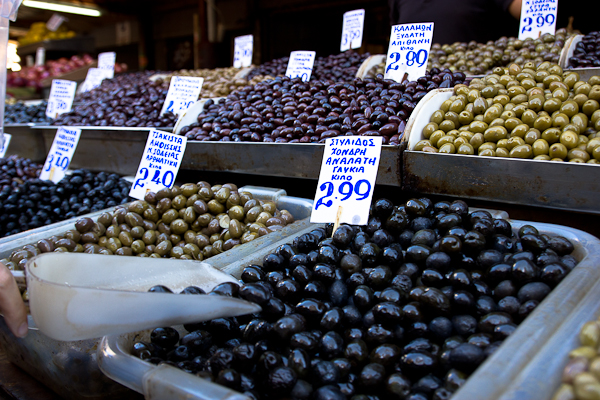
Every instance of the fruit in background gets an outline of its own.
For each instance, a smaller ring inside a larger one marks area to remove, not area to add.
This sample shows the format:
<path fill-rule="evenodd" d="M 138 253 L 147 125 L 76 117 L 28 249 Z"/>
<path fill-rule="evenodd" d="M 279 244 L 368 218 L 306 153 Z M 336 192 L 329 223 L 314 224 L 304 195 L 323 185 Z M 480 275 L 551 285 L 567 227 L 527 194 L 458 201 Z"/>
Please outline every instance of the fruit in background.
<path fill-rule="evenodd" d="M 54 32 L 47 29 L 45 22 L 36 22 L 31 25 L 29 30 L 24 37 L 19 40 L 19 45 L 22 46 L 38 42 L 45 40 L 57 40 L 71 38 L 76 36 L 76 33 L 73 31 L 68 29 L 64 23 Z"/>
<path fill-rule="evenodd" d="M 44 66 L 23 67 L 20 71 L 12 72 L 8 72 L 7 77 L 7 87 L 34 87 L 41 90 L 42 86 L 41 81 L 48 78 L 54 78 L 87 66 L 93 63 L 96 60 L 87 53 L 82 56 L 74 55 L 69 59 L 63 57 L 57 60 L 48 60 Z M 127 64 L 115 64 L 115 73 L 119 73 L 127 71 Z"/>

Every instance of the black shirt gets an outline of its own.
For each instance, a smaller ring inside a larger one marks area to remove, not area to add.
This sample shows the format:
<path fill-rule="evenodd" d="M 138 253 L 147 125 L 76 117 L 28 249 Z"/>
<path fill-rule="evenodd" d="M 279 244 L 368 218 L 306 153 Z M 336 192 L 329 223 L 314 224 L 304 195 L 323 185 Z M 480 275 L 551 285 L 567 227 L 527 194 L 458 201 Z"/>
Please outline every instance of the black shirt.
<path fill-rule="evenodd" d="M 480 43 L 484 43 L 490 40 L 496 40 L 503 36 L 518 36 L 519 21 L 509 14 L 508 8 L 513 0 L 388 0 L 390 8 L 390 21 L 392 25 L 408 23 L 425 22 L 434 22 L 434 28 L 433 43 L 450 44 L 458 41 L 467 42 L 474 40 Z"/>

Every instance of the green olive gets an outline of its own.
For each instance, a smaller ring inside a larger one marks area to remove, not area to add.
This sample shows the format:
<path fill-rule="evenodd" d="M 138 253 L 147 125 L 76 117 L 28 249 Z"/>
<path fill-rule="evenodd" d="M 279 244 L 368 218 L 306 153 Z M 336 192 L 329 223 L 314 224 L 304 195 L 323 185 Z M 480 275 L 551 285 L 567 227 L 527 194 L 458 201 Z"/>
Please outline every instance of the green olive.
<path fill-rule="evenodd" d="M 590 116 L 596 111 L 600 108 L 600 103 L 596 100 L 595 100 L 590 99 L 585 102 L 581 108 L 582 112 L 588 116 L 589 117 Z"/>
<path fill-rule="evenodd" d="M 437 123 L 431 122 L 424 126 L 422 133 L 425 139 L 428 139 L 433 133 L 434 132 L 438 130 L 439 126 Z"/>
<path fill-rule="evenodd" d="M 565 114 L 561 112 L 556 114 L 552 117 L 552 126 L 560 128 L 562 128 L 566 125 L 570 123 L 570 118 Z"/>
<path fill-rule="evenodd" d="M 227 200 L 231 193 L 231 190 L 227 187 L 221 187 L 215 194 L 214 196 L 217 201 L 222 204 L 225 204 Z"/>
<path fill-rule="evenodd" d="M 570 118 L 571 118 L 579 112 L 579 107 L 575 101 L 571 100 L 566 100 L 561 106 L 560 111 L 565 114 Z"/>
<path fill-rule="evenodd" d="M 235 206 L 240 204 L 240 197 L 238 193 L 236 192 L 231 192 L 231 193 L 226 202 L 226 206 L 228 210 L 229 209 Z"/>
<path fill-rule="evenodd" d="M 123 230 L 119 235 L 119 237 L 118 238 L 123 246 L 131 246 L 132 242 L 133 244 L 133 239 L 131 234 L 127 232 L 123 232 Z"/>
<path fill-rule="evenodd" d="M 527 110 L 525 111 L 524 111 L 521 117 L 522 122 L 532 128 L 535 121 L 538 117 L 537 113 L 532 110 Z"/>
<path fill-rule="evenodd" d="M 186 183 L 181 186 L 182 195 L 188 198 L 198 193 L 199 188 L 197 184 L 191 183 Z"/>
<path fill-rule="evenodd" d="M 476 99 L 475 100 L 473 104 L 473 114 L 476 115 L 480 115 L 484 114 L 488 107 L 488 106 L 487 102 L 482 98 L 480 97 Z"/>
<path fill-rule="evenodd" d="M 504 148 L 497 148 L 495 151 L 495 156 L 498 157 L 506 158 L 509 157 L 509 153 L 508 149 Z"/>
<path fill-rule="evenodd" d="M 108 249 L 114 253 L 118 248 L 122 247 L 121 241 L 117 238 L 113 238 L 115 237 L 111 238 L 110 238 L 107 243 L 107 249 Z"/>
<path fill-rule="evenodd" d="M 488 124 L 482 121 L 473 121 L 469 126 L 469 131 L 473 132 L 474 134 L 479 133 L 483 133 L 488 128 Z"/>
<path fill-rule="evenodd" d="M 542 95 L 536 95 L 532 97 L 529 100 L 527 105 L 530 110 L 534 112 L 538 112 L 541 111 L 546 100 Z"/>
<path fill-rule="evenodd" d="M 495 150 L 489 149 L 483 149 L 485 150 L 478 151 L 478 155 L 480 156 L 495 157 L 496 155 Z"/>
<path fill-rule="evenodd" d="M 575 101 L 581 110 L 581 109 L 585 103 L 585 102 L 589 100 L 587 96 L 588 95 L 581 94 L 577 94 L 577 95 L 573 97 L 573 101 Z"/>
<path fill-rule="evenodd" d="M 442 125 L 443 127 L 445 121 L 448 121 L 449 121 L 453 122 L 455 127 L 458 127 L 459 125 L 458 113 L 451 111 L 449 111 L 444 114 L 444 116 L 445 120 L 441 125 L 440 123 L 440 130 L 441 128 L 443 131 Z M 451 129 L 455 129 L 457 128 L 453 128 Z"/>
<path fill-rule="evenodd" d="M 183 241 L 184 239 L 185 243 L 195 243 L 196 241 L 196 232 L 192 230 L 189 230 L 185 232 L 183 236 Z"/>
<path fill-rule="evenodd" d="M 169 224 L 176 219 L 179 215 L 178 211 L 172 208 L 171 208 L 162 215 L 161 219 L 163 223 L 168 224 Z"/>
<path fill-rule="evenodd" d="M 511 130 L 511 137 L 519 137 L 523 138 L 524 137 L 526 133 L 530 128 L 528 125 L 524 124 L 520 124 L 516 126 Z"/>
<path fill-rule="evenodd" d="M 484 139 L 489 142 L 496 142 L 501 139 L 507 138 L 508 134 L 507 129 L 503 126 L 495 126 L 487 129 L 484 133 Z"/>
<path fill-rule="evenodd" d="M 430 122 L 436 123 L 438 126 L 444 119 L 444 111 L 440 110 L 436 110 L 432 115 L 430 119 Z"/>
<path fill-rule="evenodd" d="M 449 154 L 453 154 L 456 153 L 456 149 L 453 143 L 444 143 L 439 149 L 439 153 Z"/>
<path fill-rule="evenodd" d="M 169 253 L 170 256 L 178 259 L 185 254 L 184 251 L 183 247 L 177 246 L 173 246 L 175 247 L 172 247 Z"/>
<path fill-rule="evenodd" d="M 496 149 L 501 148 L 507 148 L 508 146 L 508 139 L 501 139 L 495 144 L 497 145 Z"/>
<path fill-rule="evenodd" d="M 557 158 L 563 160 L 567 157 L 568 150 L 564 144 L 560 143 L 555 143 L 550 146 L 549 152 L 549 156 L 553 159 Z"/>
<path fill-rule="evenodd" d="M 436 145 L 436 147 L 440 148 L 446 144 L 451 143 L 453 143 L 455 139 L 454 136 L 450 135 L 447 135 L 439 139 Z"/>
<path fill-rule="evenodd" d="M 573 124 L 579 128 L 579 132 L 584 132 L 587 128 L 589 122 L 588 117 L 586 114 L 582 113 L 578 113 L 571 118 L 571 124 Z"/>
<path fill-rule="evenodd" d="M 242 236 L 240 241 L 243 244 L 247 243 L 259 237 L 259 234 L 256 232 L 246 231 Z"/>
<path fill-rule="evenodd" d="M 147 220 L 151 221 L 155 223 L 159 220 L 159 215 L 156 209 L 152 207 L 148 207 L 143 213 L 143 218 Z"/>
<path fill-rule="evenodd" d="M 185 210 L 183 214 L 183 219 L 186 223 L 191 224 L 195 221 L 197 217 L 196 212 L 195 212 L 193 207 L 187 207 L 183 210 Z"/>
<path fill-rule="evenodd" d="M 154 250 L 155 253 L 162 257 L 166 256 L 171 250 L 173 248 L 173 244 L 168 240 L 159 243 Z"/>
<path fill-rule="evenodd" d="M 182 239 L 180 235 L 176 234 L 170 234 L 169 236 L 169 240 L 172 244 L 177 245 L 181 242 L 182 242 Z"/>
<path fill-rule="evenodd" d="M 168 210 L 172 208 L 171 205 L 171 199 L 169 198 L 164 198 L 160 200 L 159 200 L 156 206 L 157 212 L 160 214 L 162 214 Z"/>
<path fill-rule="evenodd" d="M 177 235 L 178 235 L 182 234 L 187 231 L 189 227 L 187 223 L 182 219 L 176 219 L 171 222 L 170 226 L 171 232 Z"/>
<path fill-rule="evenodd" d="M 461 99 L 457 99 L 452 102 L 448 110 L 458 114 L 459 113 L 463 111 L 466 103 Z"/>
<path fill-rule="evenodd" d="M 575 148 L 578 144 L 578 136 L 576 132 L 572 131 L 568 130 L 570 131 L 564 131 L 560 136 L 560 140 L 559 138 L 560 143 L 564 145 L 568 150 Z M 560 158 L 564 158 L 566 157 L 562 157 Z"/>
<path fill-rule="evenodd" d="M 139 254 L 145 252 L 146 246 L 146 244 L 141 240 L 136 240 L 131 244 L 131 248 L 134 253 Z"/>
<path fill-rule="evenodd" d="M 469 143 L 474 149 L 478 149 L 485 141 L 484 137 L 482 133 L 475 133 L 471 139 L 470 138 Z"/>
<path fill-rule="evenodd" d="M 505 121 L 504 120 L 503 118 L 495 118 L 489 125 L 489 127 L 500 126 L 504 126 Z"/>
<path fill-rule="evenodd" d="M 440 109 L 445 113 L 447 113 L 449 110 L 451 103 L 452 105 L 453 100 L 447 99 L 449 100 L 446 100 L 441 104 Z"/>
<path fill-rule="evenodd" d="M 206 213 L 199 216 L 198 217 L 195 223 L 197 222 L 199 226 L 203 228 L 208 226 L 209 224 L 212 220 L 214 218 L 212 214 L 208 213 Z"/>
<path fill-rule="evenodd" d="M 485 98 L 494 98 L 497 94 L 498 96 L 498 89 L 492 86 L 486 86 L 485 88 L 480 91 L 481 96 Z"/>
<path fill-rule="evenodd" d="M 461 111 L 458 117 L 458 121 L 460 125 L 468 125 L 473 121 L 474 117 L 473 113 L 469 111 L 465 110 Z"/>
<path fill-rule="evenodd" d="M 172 207 L 177 210 L 179 210 L 185 207 L 186 206 L 187 198 L 181 194 L 172 199 Z"/>
<path fill-rule="evenodd" d="M 590 159 L 590 155 L 584 150 L 582 150 L 578 148 L 573 148 L 568 151 L 567 156 L 568 159 L 571 160 L 575 158 L 580 159 L 586 162 Z"/>
<path fill-rule="evenodd" d="M 196 245 L 201 249 L 202 249 L 206 246 L 210 245 L 210 238 L 205 234 L 201 233 L 196 236 Z"/>
<path fill-rule="evenodd" d="M 549 144 L 546 140 L 542 139 L 538 139 L 531 145 L 533 154 L 535 156 L 544 155 L 548 155 L 549 153 Z"/>
<path fill-rule="evenodd" d="M 525 144 L 525 142 L 522 137 L 516 136 L 512 136 L 507 140 L 507 144 L 506 146 L 509 151 L 516 147 L 516 146 Z"/>
<path fill-rule="evenodd" d="M 560 109 L 562 102 L 560 99 L 555 98 L 551 98 L 551 99 L 546 100 L 543 105 L 543 110 L 549 113 L 552 113 Z"/>
<path fill-rule="evenodd" d="M 225 210 L 225 206 L 217 200 L 214 199 L 209 201 L 207 205 L 210 212 L 211 213 L 215 215 L 218 214 L 223 213 Z"/>
<path fill-rule="evenodd" d="M 112 225 L 108 227 L 105 233 L 108 238 L 118 237 L 121 231 L 118 225 Z"/>
<path fill-rule="evenodd" d="M 207 202 L 213 199 L 213 192 L 210 187 L 201 187 L 198 192 L 198 196 L 203 200 L 206 202 Z"/>
<path fill-rule="evenodd" d="M 525 144 L 514 147 L 511 151 L 510 150 L 509 157 L 514 158 L 521 158 L 523 159 L 532 157 L 532 148 L 533 147 L 528 144 Z"/>
<path fill-rule="evenodd" d="M 596 84 L 592 86 L 592 87 L 588 94 L 588 98 L 592 100 L 600 101 L 600 85 Z"/>

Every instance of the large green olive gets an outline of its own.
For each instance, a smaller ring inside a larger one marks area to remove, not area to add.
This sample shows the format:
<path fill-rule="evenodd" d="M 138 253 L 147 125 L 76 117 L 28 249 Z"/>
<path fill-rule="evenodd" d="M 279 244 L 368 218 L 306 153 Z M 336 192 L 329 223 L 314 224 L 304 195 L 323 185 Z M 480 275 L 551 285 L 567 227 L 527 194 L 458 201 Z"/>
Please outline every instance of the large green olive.
<path fill-rule="evenodd" d="M 162 257 L 163 257 L 170 252 L 172 248 L 172 243 L 168 240 L 167 240 L 160 242 L 155 248 L 155 253 Z"/>
<path fill-rule="evenodd" d="M 158 234 L 157 233 L 155 230 L 147 230 L 149 231 L 145 231 L 143 236 L 142 239 L 142 240 L 146 245 L 153 244 L 156 242 Z"/>
<path fill-rule="evenodd" d="M 185 207 L 186 205 L 187 199 L 186 197 L 182 195 L 178 195 L 172 199 L 172 207 L 177 210 L 179 210 Z"/>
<path fill-rule="evenodd" d="M 214 199 L 209 201 L 207 205 L 208 207 L 209 212 L 215 215 L 218 214 L 223 213 L 225 210 L 225 206 L 221 203 Z"/>
<path fill-rule="evenodd" d="M 231 193 L 226 202 L 226 208 L 229 209 L 235 206 L 240 204 L 240 197 L 238 193 L 236 192 L 231 192 Z"/>
<path fill-rule="evenodd" d="M 189 226 L 188 225 L 183 219 L 176 219 L 170 223 L 170 228 L 172 232 L 173 233 L 178 235 L 182 234 L 187 231 Z"/>
<path fill-rule="evenodd" d="M 169 224 L 177 218 L 179 217 L 179 215 L 178 211 L 172 208 L 163 214 L 161 218 L 162 222 L 166 224 Z"/>
<path fill-rule="evenodd" d="M 550 146 L 549 151 L 549 156 L 553 159 L 559 159 L 564 160 L 567 156 L 568 149 L 561 143 L 555 143 Z"/>
<path fill-rule="evenodd" d="M 231 190 L 227 187 L 221 187 L 215 194 L 215 200 L 222 204 L 225 204 L 227 200 L 231 193 Z"/>
<path fill-rule="evenodd" d="M 191 224 L 195 221 L 197 217 L 196 212 L 195 212 L 193 207 L 187 207 L 184 212 L 183 215 L 183 219 L 187 224 Z"/>
<path fill-rule="evenodd" d="M 564 145 L 568 150 L 573 149 L 578 146 L 578 134 L 573 131 L 564 131 L 560 136 L 560 140 L 559 138 L 560 143 Z M 564 158 L 566 157 L 562 157 L 560 158 Z"/>
<path fill-rule="evenodd" d="M 503 126 L 495 126 L 487 129 L 484 133 L 484 139 L 489 142 L 497 142 L 498 140 L 507 138 L 508 134 L 507 129 Z"/>
<path fill-rule="evenodd" d="M 211 189 L 212 188 L 203 187 L 199 189 L 198 194 L 200 198 L 206 202 L 210 201 L 213 197 L 213 193 Z"/>
<path fill-rule="evenodd" d="M 242 221 L 245 217 L 245 215 L 244 208 L 238 205 L 233 207 L 232 207 L 228 210 L 228 214 L 231 219 L 236 219 L 234 220 Z"/>
<path fill-rule="evenodd" d="M 193 195 L 198 193 L 199 188 L 197 184 L 191 183 L 186 183 L 181 186 L 181 189 L 183 196 L 188 197 L 188 198 Z"/>
<path fill-rule="evenodd" d="M 531 158 L 532 156 L 532 147 L 528 144 L 525 144 L 514 147 L 510 152 L 509 155 L 512 158 Z"/>

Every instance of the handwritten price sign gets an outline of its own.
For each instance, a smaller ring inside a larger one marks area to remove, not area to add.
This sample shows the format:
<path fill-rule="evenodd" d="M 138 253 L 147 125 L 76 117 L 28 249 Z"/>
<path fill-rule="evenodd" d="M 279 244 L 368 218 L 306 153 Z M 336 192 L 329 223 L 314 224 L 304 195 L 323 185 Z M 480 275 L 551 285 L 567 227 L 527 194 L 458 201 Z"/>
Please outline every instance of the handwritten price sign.
<path fill-rule="evenodd" d="M 524 40 L 528 38 L 536 39 L 545 33 L 555 34 L 556 26 L 556 20 L 558 0 L 523 0 L 521 7 L 521 17 L 519 35 L 519 40 Z"/>
<path fill-rule="evenodd" d="M 342 208 L 339 222 L 357 225 L 365 225 L 368 221 L 368 215 L 379 164 L 382 142 L 382 137 L 369 137 L 357 136 L 353 137 L 332 138 L 327 139 L 315 199 L 311 216 L 311 223 L 327 223 L 335 221 L 339 208 Z"/>
<path fill-rule="evenodd" d="M 346 51 L 351 48 L 353 49 L 360 48 L 362 44 L 363 29 L 364 25 L 365 9 L 360 9 L 344 13 L 343 19 L 342 38 L 340 47 L 340 51 Z"/>
<path fill-rule="evenodd" d="M 49 118 L 54 119 L 59 115 L 66 112 L 69 112 L 71 109 L 77 85 L 75 81 L 53 79 L 50 92 L 46 112 L 46 114 Z"/>
<path fill-rule="evenodd" d="M 130 191 L 129 195 L 134 198 L 142 200 L 147 192 L 151 191 L 155 192 L 163 188 L 167 187 L 171 188 L 175 181 L 186 148 L 187 138 L 179 135 L 152 129 L 149 133 L 145 149 L 135 177 L 134 183 Z"/>
<path fill-rule="evenodd" d="M 385 74 L 385 78 L 401 82 L 405 73 L 408 74 L 407 79 L 414 80 L 424 75 L 426 71 L 428 55 L 431 47 L 434 23 L 416 23 L 414 24 L 405 24 L 392 26 L 386 64 Z"/>
<path fill-rule="evenodd" d="M 246 35 L 244 36 L 236 37 L 234 43 L 235 43 L 234 52 L 234 61 L 233 65 L 235 68 L 248 67 L 252 64 L 253 46 L 253 35 Z"/>
<path fill-rule="evenodd" d="M 104 77 L 111 80 L 114 76 L 114 68 L 116 60 L 116 52 L 106 52 L 98 54 L 98 68 L 104 73 Z"/>
<path fill-rule="evenodd" d="M 65 175 L 76 149 L 81 133 L 81 129 L 68 127 L 59 127 L 56 134 L 39 178 L 45 180 L 50 180 L 56 183 L 60 181 Z"/>
<path fill-rule="evenodd" d="M 167 112 L 172 112 L 175 114 L 180 115 L 198 100 L 203 82 L 203 78 L 195 77 L 189 77 L 175 76 L 171 78 L 169 90 L 166 97 L 165 102 L 161 111 L 161 115 Z"/>
<path fill-rule="evenodd" d="M 312 51 L 293 51 L 290 55 L 286 73 L 285 75 L 293 79 L 296 78 L 300 78 L 304 82 L 308 82 L 311 76 L 316 54 L 316 52 Z"/>
<path fill-rule="evenodd" d="M 2 136 L 0 146 L 0 158 L 4 158 L 6 154 L 6 152 L 12 138 L 12 136 L 13 135 L 4 133 Z"/>

